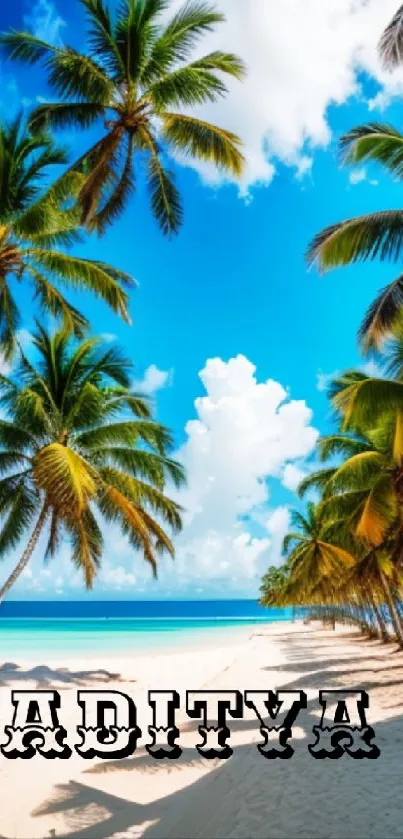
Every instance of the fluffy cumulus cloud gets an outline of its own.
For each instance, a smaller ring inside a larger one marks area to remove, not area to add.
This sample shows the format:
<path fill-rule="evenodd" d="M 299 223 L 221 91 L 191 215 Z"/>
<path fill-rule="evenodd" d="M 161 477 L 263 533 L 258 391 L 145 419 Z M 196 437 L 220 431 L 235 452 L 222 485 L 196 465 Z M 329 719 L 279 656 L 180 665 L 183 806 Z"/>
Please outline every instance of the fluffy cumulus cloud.
<path fill-rule="evenodd" d="M 270 482 L 296 478 L 295 473 L 290 472 L 292 463 L 308 455 L 314 447 L 318 434 L 311 424 L 312 414 L 305 402 L 292 400 L 282 385 L 273 380 L 259 381 L 255 366 L 245 357 L 240 355 L 226 362 L 218 358 L 209 360 L 199 375 L 206 393 L 195 401 L 196 417 L 186 427 L 187 440 L 178 454 L 185 466 L 188 476 L 188 488 L 181 492 L 181 501 L 186 510 L 184 531 L 178 541 L 178 557 L 174 567 L 184 581 L 195 577 L 206 582 L 219 579 L 228 580 L 228 585 L 243 590 L 256 587 L 256 580 L 267 563 L 279 559 L 278 543 L 287 528 L 288 511 L 284 508 L 270 512 Z"/>
<path fill-rule="evenodd" d="M 312 423 L 312 413 L 304 401 L 293 400 L 281 384 L 271 379 L 261 380 L 254 365 L 243 354 L 228 361 L 217 358 L 208 360 L 199 375 L 204 392 L 195 401 L 195 417 L 186 424 L 184 443 L 175 456 L 183 462 L 188 476 L 187 487 L 178 493 L 178 499 L 185 509 L 183 531 L 176 541 L 177 556 L 175 562 L 163 559 L 158 582 L 152 581 L 149 566 L 131 552 L 124 537 L 115 528 L 108 531 L 105 558 L 95 592 L 118 592 L 127 596 L 195 596 L 256 595 L 261 575 L 269 563 L 280 564 L 282 540 L 289 526 L 289 505 L 275 506 L 273 490 L 281 484 L 293 490 L 302 476 L 301 463 L 313 450 L 318 434 Z M 67 546 L 63 546 L 54 573 L 41 565 L 39 551 L 33 573 L 27 572 L 19 589 L 39 593 L 55 589 L 55 577 L 59 593 L 73 588 L 78 594 L 82 587 L 81 575 L 72 572 Z"/>
<path fill-rule="evenodd" d="M 172 371 L 165 371 L 161 370 L 154 364 L 147 368 L 142 379 L 137 380 L 133 383 L 133 387 L 145 395 L 150 396 L 154 395 L 160 390 L 166 387 L 172 381 Z"/>
<path fill-rule="evenodd" d="M 363 71 L 379 82 L 379 92 L 370 103 L 373 108 L 384 107 L 392 96 L 403 93 L 403 70 L 389 75 L 381 69 L 377 53 L 377 43 L 382 31 L 396 10 L 397 0 L 272 0 L 220 0 L 218 5 L 228 20 L 202 42 L 203 51 L 223 49 L 240 54 L 247 64 L 248 74 L 245 83 L 230 82 L 230 96 L 218 105 L 209 105 L 199 109 L 199 115 L 215 121 L 243 136 L 247 163 L 242 189 L 245 193 L 252 184 L 271 182 L 277 160 L 295 167 L 298 176 L 310 171 L 312 151 L 315 147 L 325 147 L 332 138 L 327 113 L 330 105 L 340 105 L 354 95 L 361 95 L 360 79 Z M 214 181 L 218 177 L 204 166 L 199 169 L 206 178 Z M 183 0 L 175 0 L 174 7 L 179 7 Z"/>

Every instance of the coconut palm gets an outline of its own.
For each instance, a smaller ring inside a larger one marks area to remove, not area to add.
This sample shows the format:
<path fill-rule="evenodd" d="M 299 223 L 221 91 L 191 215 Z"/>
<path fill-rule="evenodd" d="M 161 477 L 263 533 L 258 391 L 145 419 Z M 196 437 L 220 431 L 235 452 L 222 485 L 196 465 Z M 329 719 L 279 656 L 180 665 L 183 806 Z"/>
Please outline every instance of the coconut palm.
<path fill-rule="evenodd" d="M 17 566 L 0 589 L 1 600 L 26 566 L 41 535 L 47 531 L 45 556 L 54 555 L 62 539 L 70 540 L 72 561 L 83 572 L 86 586 L 91 587 L 103 554 L 102 520 L 117 525 L 127 537 L 135 552 L 140 551 L 156 572 L 158 555 L 165 551 L 173 555 L 174 549 L 166 528 L 176 532 L 181 526 L 180 507 L 164 493 L 167 480 L 178 486 L 183 482 L 183 468 L 167 455 L 172 442 L 167 429 L 151 420 L 147 402 L 129 389 L 131 365 L 115 348 L 105 350 L 95 338 L 74 345 L 62 330 L 51 336 L 39 327 L 32 346 L 38 360 L 34 364 L 20 351 L 19 367 L 11 378 L 1 377 L 1 407 L 8 417 L 0 422 L 0 513 L 4 519 L 0 534 L 0 558 L 15 549 L 26 534 L 31 533 Z"/>
<path fill-rule="evenodd" d="M 86 320 L 66 299 L 59 286 L 89 290 L 106 301 L 114 311 L 127 320 L 128 290 L 133 284 L 128 275 L 103 263 L 69 255 L 64 249 L 79 240 L 79 219 L 77 213 L 71 206 L 71 194 L 78 186 L 80 175 L 73 174 L 55 186 L 45 189 L 43 184 L 49 166 L 65 163 L 65 152 L 54 145 L 49 135 L 28 132 L 21 116 L 8 124 L 0 124 L 0 348 L 8 360 L 15 350 L 15 336 L 20 320 L 20 312 L 14 296 L 13 285 L 29 281 L 41 310 L 63 320 L 65 328 L 80 337 L 88 324 Z"/>
<path fill-rule="evenodd" d="M 345 569 L 354 564 L 354 556 L 345 548 L 331 542 L 326 531 L 326 527 L 320 509 L 313 503 L 309 501 L 305 516 L 296 510 L 292 514 L 292 524 L 295 530 L 286 535 L 283 545 L 284 554 L 287 558 L 287 566 L 289 570 L 289 576 L 287 586 L 283 588 L 283 603 L 301 603 L 316 602 L 324 584 L 328 584 L 327 588 L 335 586 L 341 581 Z"/>
<path fill-rule="evenodd" d="M 215 8 L 202 0 L 187 2 L 166 24 L 161 17 L 168 5 L 167 0 L 122 0 L 114 16 L 102 0 L 80 0 L 86 12 L 88 27 L 87 52 L 82 54 L 71 48 L 47 43 L 29 33 L 12 31 L 1 39 L 8 55 L 31 64 L 42 61 L 48 73 L 49 85 L 60 100 L 41 105 L 32 113 L 31 124 L 37 128 L 73 126 L 84 130 L 96 125 L 101 136 L 73 166 L 88 174 L 79 195 L 83 222 L 100 233 L 121 214 L 135 188 L 134 158 L 147 160 L 147 178 L 152 210 L 163 232 L 169 234 L 178 232 L 182 217 L 181 203 L 172 172 L 165 165 L 165 151 L 209 162 L 237 176 L 241 173 L 243 160 L 237 136 L 191 114 L 189 109 L 207 102 L 214 102 L 226 93 L 225 76 L 241 79 L 245 70 L 242 61 L 235 55 L 217 50 L 201 57 L 191 58 L 192 52 L 201 37 L 225 19 Z"/>
<path fill-rule="evenodd" d="M 332 467 L 323 469 L 301 483 L 298 491 L 302 497 L 312 488 L 320 488 L 322 497 L 318 507 L 319 514 L 326 530 L 327 538 L 346 547 L 346 537 L 352 539 L 349 549 L 357 560 L 346 577 L 341 594 L 346 595 L 351 584 L 356 598 L 358 590 L 361 606 L 367 605 L 376 614 L 378 625 L 383 617 L 377 614 L 376 592 L 380 590 L 388 606 L 399 643 L 403 645 L 403 626 L 397 610 L 399 583 L 399 569 L 403 538 L 402 495 L 402 457 L 400 448 L 395 445 L 399 440 L 394 419 L 385 413 L 374 422 L 375 428 L 364 433 L 362 421 L 358 423 L 353 411 L 350 421 L 354 427 L 361 427 L 361 434 L 339 433 L 320 439 L 317 448 L 320 459 L 326 461 L 337 456 L 342 462 Z M 349 385 L 345 377 L 340 381 L 335 381 L 332 388 L 334 405 L 339 409 L 341 395 L 358 384 Z"/>

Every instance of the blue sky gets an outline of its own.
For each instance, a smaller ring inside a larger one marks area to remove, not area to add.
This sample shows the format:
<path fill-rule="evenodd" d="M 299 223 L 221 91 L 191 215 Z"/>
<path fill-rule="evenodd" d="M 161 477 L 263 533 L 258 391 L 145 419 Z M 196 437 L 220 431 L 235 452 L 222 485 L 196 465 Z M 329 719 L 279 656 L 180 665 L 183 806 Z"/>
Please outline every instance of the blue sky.
<path fill-rule="evenodd" d="M 101 240 L 90 239 L 80 252 L 109 261 L 130 272 L 139 283 L 131 302 L 132 328 L 123 325 L 101 304 L 80 296 L 80 305 L 91 320 L 94 332 L 116 337 L 136 363 L 137 379 L 154 391 L 159 419 L 173 428 L 178 452 L 189 470 L 189 488 L 181 499 L 188 510 L 185 530 L 179 541 L 176 567 L 164 563 L 159 583 L 152 582 L 139 557 L 133 557 L 117 535 L 110 532 L 106 562 L 92 597 L 210 597 L 256 595 L 260 574 L 270 562 L 279 562 L 279 543 L 288 523 L 289 510 L 296 502 L 293 490 L 299 473 L 305 473 L 317 434 L 329 429 L 329 411 L 323 387 L 329 373 L 365 363 L 357 351 L 356 334 L 361 318 L 378 289 L 395 276 L 396 266 L 366 265 L 340 270 L 323 277 L 306 269 L 304 254 L 311 237 L 327 224 L 365 212 L 400 205 L 401 187 L 378 169 L 367 168 L 355 174 L 338 166 L 337 139 L 346 129 L 370 119 L 400 123 L 402 76 L 385 77 L 376 61 L 376 40 L 397 5 L 393 0 L 360 2 L 328 0 L 325 10 L 313 0 L 306 0 L 302 16 L 300 0 L 222 0 L 221 7 L 229 12 L 220 43 L 242 53 L 251 69 L 243 89 L 233 88 L 227 102 L 209 108 L 208 116 L 237 131 L 244 139 L 248 170 L 243 185 L 223 183 L 204 170 L 174 164 L 185 207 L 185 225 L 174 242 L 163 239 L 149 211 L 147 197 L 141 185 L 126 214 Z M 26 0 L 15 0 L 1 11 L 1 29 L 27 27 L 41 35 L 83 46 L 83 19 L 78 0 L 41 0 L 33 6 Z M 43 570 L 39 554 L 13 597 L 84 597 L 80 579 L 71 578 L 67 548 L 51 568 Z M 0 105 L 3 117 L 47 97 L 45 75 L 39 70 L 0 61 Z M 33 312 L 24 299 L 24 327 L 31 327 Z M 72 152 L 86 140 L 65 135 Z"/>

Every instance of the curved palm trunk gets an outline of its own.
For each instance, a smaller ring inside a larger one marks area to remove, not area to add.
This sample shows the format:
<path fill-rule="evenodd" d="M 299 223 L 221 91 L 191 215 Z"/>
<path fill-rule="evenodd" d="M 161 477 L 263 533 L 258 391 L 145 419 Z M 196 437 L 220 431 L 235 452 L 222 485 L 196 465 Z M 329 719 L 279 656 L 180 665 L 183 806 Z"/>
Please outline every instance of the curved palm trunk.
<path fill-rule="evenodd" d="M 377 604 L 371 593 L 369 593 L 368 597 L 375 615 L 378 626 L 378 634 L 381 640 L 386 643 L 390 640 L 385 620 L 384 620 L 381 609 Z"/>
<path fill-rule="evenodd" d="M 399 646 L 403 649 L 403 630 L 399 614 L 398 614 L 391 589 L 388 580 L 382 571 L 380 571 L 380 580 L 385 596 L 392 622 Z"/>
<path fill-rule="evenodd" d="M 28 563 L 34 551 L 44 524 L 48 514 L 48 509 L 47 505 L 44 505 L 28 543 L 18 563 L 0 590 L 0 604 L 7 593 L 14 584 Z"/>

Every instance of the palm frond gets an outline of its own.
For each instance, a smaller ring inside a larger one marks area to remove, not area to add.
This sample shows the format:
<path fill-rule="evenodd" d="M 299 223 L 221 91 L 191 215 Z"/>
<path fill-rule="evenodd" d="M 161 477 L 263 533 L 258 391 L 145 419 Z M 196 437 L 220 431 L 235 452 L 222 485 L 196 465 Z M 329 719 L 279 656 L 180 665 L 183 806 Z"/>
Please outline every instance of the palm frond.
<path fill-rule="evenodd" d="M 403 59 L 403 6 L 401 6 L 396 13 L 382 35 L 379 45 L 379 52 L 385 68 L 392 69 L 400 65 Z"/>
<path fill-rule="evenodd" d="M 309 475 L 302 480 L 298 487 L 298 494 L 300 498 L 304 498 L 307 494 L 313 490 L 322 493 L 324 492 L 335 472 L 335 468 L 327 468 Z"/>
<path fill-rule="evenodd" d="M 150 194 L 152 210 L 155 217 L 162 231 L 166 235 L 173 235 L 177 233 L 181 225 L 183 215 L 179 193 L 174 182 L 173 175 L 163 167 L 156 152 L 152 150 L 148 166 L 148 186 Z"/>
<path fill-rule="evenodd" d="M 45 492 L 48 503 L 57 510 L 67 520 L 81 515 L 87 507 L 89 500 L 96 495 L 96 481 L 95 472 L 85 460 L 73 450 L 58 443 L 52 443 L 39 451 L 33 461 L 34 473 L 37 486 Z"/>
<path fill-rule="evenodd" d="M 403 407 L 403 384 L 394 380 L 366 378 L 360 381 L 348 384 L 333 397 L 333 403 L 336 409 L 344 416 L 344 427 L 370 428 L 375 426 L 379 419 L 392 411 L 401 411 Z"/>
<path fill-rule="evenodd" d="M 99 567 L 103 549 L 103 540 L 101 531 L 91 510 L 87 508 L 80 517 L 74 519 L 67 522 L 67 530 L 70 535 L 72 548 L 72 559 L 77 569 L 83 571 L 86 588 L 91 589 L 97 572 Z"/>
<path fill-rule="evenodd" d="M 340 145 L 344 163 L 349 164 L 356 164 L 368 161 L 375 161 L 382 164 L 399 178 L 403 176 L 403 136 L 391 125 L 376 123 L 369 123 L 355 128 L 342 137 Z"/>
<path fill-rule="evenodd" d="M 396 280 L 381 290 L 380 294 L 376 298 L 369 308 L 361 325 L 359 331 L 359 339 L 365 353 L 373 349 L 379 349 L 387 337 L 389 337 L 396 327 L 400 322 L 403 304 L 403 275 L 400 275 Z"/>
<path fill-rule="evenodd" d="M 62 253 L 41 248 L 32 247 L 28 253 L 35 265 L 50 272 L 74 288 L 87 288 L 106 301 L 113 310 L 121 315 L 123 319 L 129 322 L 128 307 L 128 295 L 120 286 L 117 279 L 118 273 L 115 269 L 112 273 L 104 263 L 95 262 Z"/>
<path fill-rule="evenodd" d="M 0 559 L 3 559 L 9 552 L 17 547 L 27 529 L 31 524 L 37 512 L 38 506 L 38 494 L 28 486 L 22 479 L 15 487 L 13 492 L 9 498 L 9 503 L 7 506 L 7 515 L 1 526 L 0 533 Z M 2 514 L 6 511 L 3 505 Z"/>
<path fill-rule="evenodd" d="M 91 218 L 89 223 L 90 229 L 96 230 L 101 235 L 104 233 L 106 228 L 120 217 L 124 211 L 130 195 L 134 192 L 135 186 L 133 167 L 134 138 L 130 134 L 127 144 L 126 157 L 122 171 L 116 184 L 112 187 L 112 191 L 103 204 L 103 205 Z"/>
<path fill-rule="evenodd" d="M 90 449 L 95 448 L 97 450 L 104 446 L 111 445 L 135 445 L 141 440 L 159 453 L 164 454 L 166 450 L 170 448 L 172 444 L 172 438 L 170 432 L 165 427 L 153 422 L 149 422 L 140 420 L 129 420 L 120 422 L 111 423 L 97 428 L 93 428 L 81 434 L 76 437 L 76 443 L 80 446 Z"/>
<path fill-rule="evenodd" d="M 344 462 L 341 466 L 337 468 L 331 480 L 329 489 L 334 492 L 341 491 L 360 491 L 372 487 L 377 480 L 380 473 L 387 471 L 389 464 L 388 460 L 382 453 L 375 451 L 366 451 L 354 455 Z"/>
<path fill-rule="evenodd" d="M 113 22 L 109 11 L 106 5 L 100 0 L 80 0 L 86 9 L 89 21 L 89 29 L 88 33 L 91 52 L 95 56 L 102 56 L 102 60 L 109 72 L 119 77 L 124 73 L 125 69 L 114 37 Z"/>
<path fill-rule="evenodd" d="M 31 33 L 27 32 L 19 32 L 12 29 L 9 33 L 5 33 L 0 36 L 0 43 L 5 54 L 10 58 L 16 60 L 20 60 L 32 65 L 46 57 L 54 55 L 57 51 L 57 47 L 38 38 Z"/>
<path fill-rule="evenodd" d="M 104 106 L 90 102 L 63 102 L 61 103 L 52 103 L 44 104 L 34 109 L 30 117 L 30 126 L 33 131 L 40 131 L 48 127 L 55 129 L 62 129 L 72 127 L 78 127 L 84 129 L 91 127 L 102 115 L 104 111 Z"/>
<path fill-rule="evenodd" d="M 237 135 L 192 116 L 173 113 L 164 113 L 162 117 L 163 129 L 163 135 L 170 145 L 177 151 L 213 164 L 219 168 L 228 171 L 238 177 L 242 174 L 244 163 L 244 158 L 240 150 L 242 143 Z"/>
<path fill-rule="evenodd" d="M 332 434 L 318 439 L 317 448 L 320 459 L 325 461 L 334 456 L 340 455 L 349 458 L 355 455 L 371 450 L 371 446 L 369 442 L 365 440 L 343 434 Z"/>
<path fill-rule="evenodd" d="M 114 522 L 119 523 L 123 533 L 128 536 L 134 547 L 141 546 L 145 559 L 151 564 L 154 576 L 156 576 L 157 570 L 157 564 L 153 545 L 148 526 L 143 517 L 143 511 L 139 508 L 124 494 L 115 487 L 105 485 L 98 501 L 99 506 L 102 513 L 109 522 Z"/>
<path fill-rule="evenodd" d="M 345 221 L 328 227 L 315 237 L 307 253 L 307 260 L 310 265 L 317 264 L 322 271 L 362 260 L 373 260 L 378 257 L 383 260 L 397 261 L 402 254 L 403 242 L 403 211 L 397 210 L 379 212 Z"/>
<path fill-rule="evenodd" d="M 41 273 L 31 266 L 27 266 L 27 270 L 33 278 L 36 288 L 36 297 L 39 301 L 42 311 L 51 314 L 56 318 L 62 320 L 64 327 L 69 333 L 73 333 L 77 337 L 82 338 L 89 325 L 87 320 L 76 308 L 72 306 L 55 286 Z"/>
<path fill-rule="evenodd" d="M 357 526 L 356 535 L 372 546 L 377 547 L 382 544 L 389 529 L 396 519 L 398 511 L 398 503 L 394 487 L 390 480 L 386 477 L 382 475 L 376 482 L 365 500 Z"/>
<path fill-rule="evenodd" d="M 141 77 L 141 82 L 146 85 L 159 76 L 166 73 L 170 68 L 179 62 L 185 61 L 200 37 L 212 30 L 215 25 L 226 20 L 213 6 L 205 2 L 188 2 L 175 14 L 161 35 L 153 44 L 149 57 L 142 70 Z"/>
<path fill-rule="evenodd" d="M 149 89 L 149 93 L 158 113 L 168 107 L 190 107 L 210 101 L 214 102 L 228 91 L 225 84 L 211 71 L 198 66 L 190 65 L 178 69 L 156 81 Z"/>

